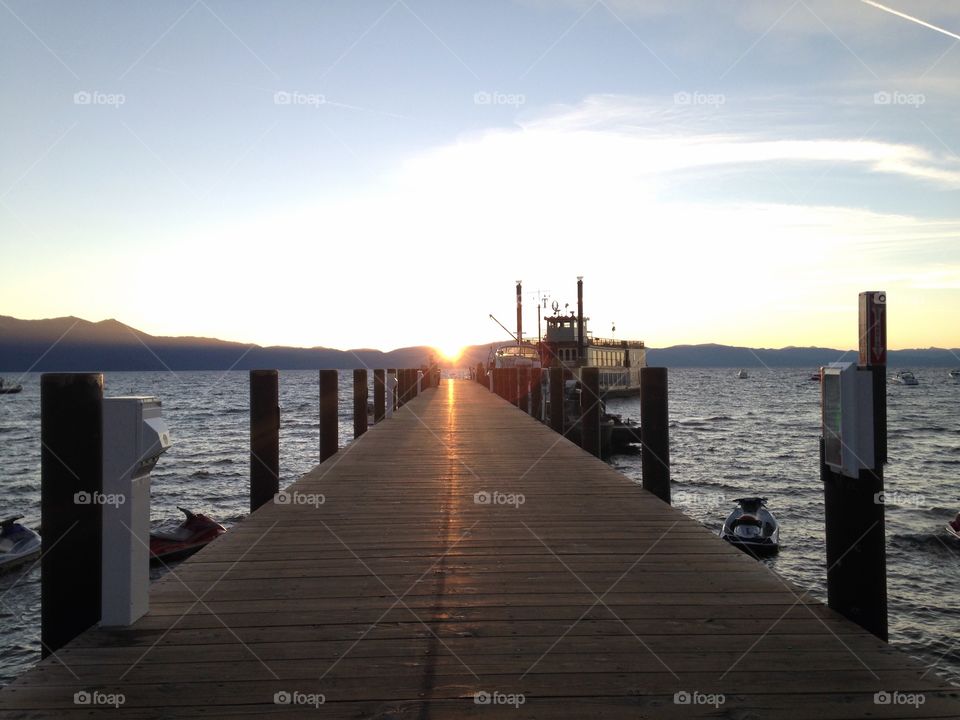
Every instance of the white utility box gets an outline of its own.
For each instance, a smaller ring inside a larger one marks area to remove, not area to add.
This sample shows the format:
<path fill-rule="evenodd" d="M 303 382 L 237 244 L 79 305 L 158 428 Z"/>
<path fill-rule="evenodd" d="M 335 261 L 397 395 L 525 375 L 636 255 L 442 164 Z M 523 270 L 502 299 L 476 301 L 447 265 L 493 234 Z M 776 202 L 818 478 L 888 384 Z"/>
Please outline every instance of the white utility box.
<path fill-rule="evenodd" d="M 103 494 L 100 499 L 102 503 L 102 583 L 101 624 L 105 626 L 129 626 L 148 611 L 149 586 L 150 473 L 160 457 L 171 445 L 169 429 L 162 417 L 160 400 L 152 397 L 118 397 L 103 399 Z"/>
<path fill-rule="evenodd" d="M 872 377 L 871 372 L 860 372 L 855 363 L 832 363 L 822 369 L 822 432 L 824 440 L 824 461 L 834 471 L 850 477 L 857 478 L 861 469 L 872 468 L 874 457 L 874 443 Z"/>

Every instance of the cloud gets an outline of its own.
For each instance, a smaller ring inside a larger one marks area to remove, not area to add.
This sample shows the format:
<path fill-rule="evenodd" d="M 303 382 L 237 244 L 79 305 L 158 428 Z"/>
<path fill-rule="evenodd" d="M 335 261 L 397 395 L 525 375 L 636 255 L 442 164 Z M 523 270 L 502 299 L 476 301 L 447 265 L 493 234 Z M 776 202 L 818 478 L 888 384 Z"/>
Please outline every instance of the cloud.
<path fill-rule="evenodd" d="M 767 166 L 781 173 L 785 165 L 816 164 L 826 167 L 844 166 L 872 173 L 901 176 L 952 189 L 960 188 L 960 161 L 954 156 L 944 156 L 916 145 L 879 140 L 837 137 L 801 137 L 811 133 L 785 125 L 779 129 L 758 123 L 750 133 L 743 128 L 749 121 L 735 115 L 725 114 L 722 124 L 732 128 L 726 132 L 709 131 L 697 126 L 696 118 L 704 115 L 687 113 L 695 120 L 690 129 L 684 129 L 683 115 L 672 98 L 631 98 L 619 96 L 592 96 L 577 106 L 554 108 L 546 115 L 521 122 L 521 129 L 490 132 L 438 150 L 415 160 L 407 170 L 416 175 L 418 163 L 470 166 L 478 178 L 501 174 L 507 183 L 555 184 L 561 167 L 577 168 L 573 182 L 582 177 L 628 178 L 651 177 L 696 169 L 737 168 L 745 172 L 757 166 Z M 713 125 L 720 125 L 715 114 Z M 563 175 L 565 184 L 572 179 Z"/>
<path fill-rule="evenodd" d="M 560 302 L 570 301 L 573 276 L 588 276 L 591 313 L 601 328 L 614 319 L 624 336 L 650 337 L 657 343 L 706 340 L 757 342 L 760 337 L 777 337 L 783 344 L 825 342 L 833 319 L 821 318 L 824 327 L 803 329 L 807 309 L 834 307 L 869 285 L 911 293 L 934 283 L 950 287 L 960 262 L 960 218 L 930 219 L 857 207 L 761 201 L 747 194 L 720 202 L 694 197 L 662 196 L 673 174 L 699 172 L 707 184 L 718 182 L 719 173 L 754 172 L 759 166 L 790 177 L 792 166 L 845 167 L 861 173 L 891 175 L 919 185 L 956 186 L 958 168 L 938 165 L 930 152 L 907 144 L 830 138 L 776 139 L 739 132 L 710 134 L 658 123 L 658 116 L 642 100 L 598 97 L 526 122 L 521 127 L 474 134 L 411 158 L 374 185 L 256 220 L 249 218 L 184 241 L 183 254 L 194 261 L 179 271 L 181 285 L 201 288 L 213 308 L 217 298 L 229 297 L 244 325 L 269 324 L 272 342 L 289 342 L 315 334 L 317 296 L 342 299 L 321 312 L 324 325 L 346 345 L 361 345 L 373 336 L 388 347 L 436 337 L 410 337 L 415 327 L 399 319 L 429 307 L 429 327 L 451 344 L 466 344 L 497 332 L 486 316 L 512 317 L 512 282 L 519 276 L 553 290 Z M 233 278 L 249 274 L 254 259 L 257 274 L 281 278 L 285 317 L 276 319 L 256 296 L 237 296 Z M 635 308 L 672 307 L 669 314 L 623 311 L 625 299 Z M 350 303 L 350 318 L 340 317 L 340 304 Z M 747 326 L 738 313 L 753 307 Z M 795 336 L 789 336 L 783 318 L 790 319 Z M 185 307 L 173 317 L 197 313 Z M 836 342 L 844 342 L 841 322 Z"/>

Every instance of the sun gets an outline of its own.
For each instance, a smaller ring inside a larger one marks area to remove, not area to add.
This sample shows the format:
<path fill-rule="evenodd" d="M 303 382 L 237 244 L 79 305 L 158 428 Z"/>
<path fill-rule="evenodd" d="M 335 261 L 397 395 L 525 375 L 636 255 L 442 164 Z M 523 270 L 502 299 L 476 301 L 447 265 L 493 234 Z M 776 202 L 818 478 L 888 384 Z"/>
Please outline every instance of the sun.
<path fill-rule="evenodd" d="M 463 346 L 455 345 L 440 345 L 435 348 L 442 358 L 446 361 L 452 363 L 458 361 L 461 357 L 465 348 Z"/>

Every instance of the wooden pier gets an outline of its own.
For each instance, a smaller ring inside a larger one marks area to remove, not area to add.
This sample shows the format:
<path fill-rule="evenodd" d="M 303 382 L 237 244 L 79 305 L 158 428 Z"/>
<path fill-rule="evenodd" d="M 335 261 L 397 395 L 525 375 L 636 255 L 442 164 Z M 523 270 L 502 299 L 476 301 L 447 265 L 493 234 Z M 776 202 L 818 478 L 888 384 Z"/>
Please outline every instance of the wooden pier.
<path fill-rule="evenodd" d="M 268 502 L 224 536 L 152 586 L 150 613 L 127 629 L 92 628 L 0 692 L 0 717 L 228 717 L 286 715 L 333 718 L 900 718 L 959 718 L 960 694 L 916 662 L 844 619 L 556 433 L 475 383 L 450 380 L 410 401 L 287 490 L 284 503 Z"/>

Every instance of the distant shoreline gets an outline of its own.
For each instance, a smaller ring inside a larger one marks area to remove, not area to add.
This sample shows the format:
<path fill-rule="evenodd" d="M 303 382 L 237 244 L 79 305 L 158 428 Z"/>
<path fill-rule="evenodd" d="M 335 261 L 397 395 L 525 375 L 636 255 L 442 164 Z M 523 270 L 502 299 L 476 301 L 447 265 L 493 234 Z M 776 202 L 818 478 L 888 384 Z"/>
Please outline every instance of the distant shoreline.
<path fill-rule="evenodd" d="M 417 367 L 436 357 L 436 350 L 426 346 L 406 347 L 384 352 L 370 349 L 341 350 L 329 348 L 265 347 L 222 340 L 191 337 L 155 337 L 112 319 L 95 323 L 73 317 L 42 320 L 23 320 L 0 315 L 0 373 L 100 370 L 105 371 L 215 371 L 275 368 L 288 370 L 413 367 Z M 736 368 L 740 367 L 815 368 L 838 360 L 857 361 L 857 351 L 815 347 L 751 348 L 712 344 L 697 344 L 648 349 L 648 365 L 678 368 Z M 960 349 L 929 349 L 890 350 L 888 357 L 889 368 L 960 368 Z M 469 367 L 486 360 L 491 342 L 465 347 L 460 359 L 452 363 L 439 359 L 443 367 Z"/>

